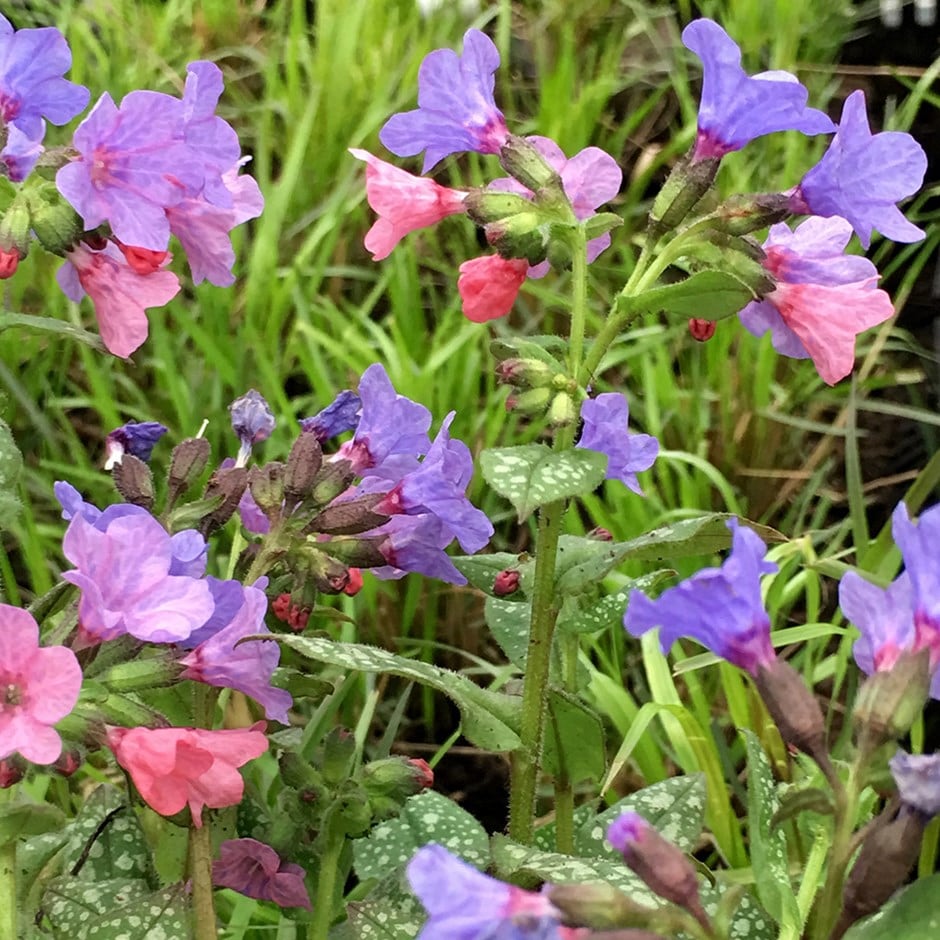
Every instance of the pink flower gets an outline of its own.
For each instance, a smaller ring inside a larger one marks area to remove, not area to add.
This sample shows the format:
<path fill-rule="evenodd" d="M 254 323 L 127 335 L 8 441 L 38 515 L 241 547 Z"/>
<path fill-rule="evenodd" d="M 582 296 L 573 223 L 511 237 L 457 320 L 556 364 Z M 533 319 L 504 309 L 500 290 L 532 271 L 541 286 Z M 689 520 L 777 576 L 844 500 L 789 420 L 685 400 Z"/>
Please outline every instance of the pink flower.
<path fill-rule="evenodd" d="M 466 261 L 459 268 L 458 288 L 462 301 L 462 311 L 469 320 L 480 323 L 501 317 L 509 313 L 529 269 L 529 263 L 524 259 L 505 259 L 498 255 L 489 255 Z"/>
<path fill-rule="evenodd" d="M 248 897 L 271 901 L 282 907 L 301 907 L 311 910 L 311 905 L 304 880 L 307 872 L 297 864 L 283 862 L 273 848 L 259 841 L 249 838 L 224 841 L 220 846 L 220 857 L 213 867 L 213 881 L 216 886 L 230 888 Z"/>
<path fill-rule="evenodd" d="M 109 728 L 107 742 L 118 762 L 129 774 L 145 802 L 159 814 L 170 817 L 189 805 L 194 825 L 200 828 L 202 807 L 220 808 L 238 804 L 243 796 L 244 782 L 237 768 L 264 753 L 269 745 L 263 732 L 264 722 L 258 722 L 249 729 L 211 730 L 192 728 Z"/>
<path fill-rule="evenodd" d="M 39 628 L 33 617 L 25 610 L 3 604 L 0 608 L 0 720 L 0 759 L 9 757 L 18 751 L 26 760 L 41 764 L 50 764 L 59 757 L 62 747 L 61 739 L 52 726 L 71 712 L 77 700 L 82 681 L 82 672 L 76 657 L 70 649 L 60 646 L 39 648 Z"/>
<path fill-rule="evenodd" d="M 388 163 L 361 149 L 349 149 L 353 156 L 367 163 L 366 186 L 369 205 L 380 216 L 365 237 L 365 247 L 373 253 L 373 260 L 383 260 L 404 236 L 415 230 L 436 224 L 445 217 L 465 211 L 464 202 L 468 193 L 443 187 L 431 179 L 416 176 Z"/>
<path fill-rule="evenodd" d="M 94 251 L 81 241 L 67 256 L 67 263 L 57 271 L 57 282 L 68 297 L 77 303 L 87 292 L 94 306 L 102 339 L 107 349 L 116 356 L 126 358 L 142 345 L 148 336 L 147 308 L 165 305 L 178 293 L 180 286 L 176 274 L 160 269 L 149 274 L 140 274 L 131 267 L 119 249 L 110 243 L 101 251 Z"/>

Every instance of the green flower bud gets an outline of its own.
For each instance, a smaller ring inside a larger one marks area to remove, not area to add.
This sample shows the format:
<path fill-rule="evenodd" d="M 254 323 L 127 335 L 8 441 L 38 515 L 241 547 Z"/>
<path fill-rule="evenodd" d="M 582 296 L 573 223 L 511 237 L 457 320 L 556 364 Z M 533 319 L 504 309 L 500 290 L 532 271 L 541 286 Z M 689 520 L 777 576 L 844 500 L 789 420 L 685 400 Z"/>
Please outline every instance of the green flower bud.
<path fill-rule="evenodd" d="M 858 741 L 869 749 L 874 749 L 889 741 L 897 741 L 908 733 L 915 720 L 921 715 L 929 697 L 931 676 L 928 650 L 924 649 L 916 653 L 904 651 L 890 670 L 876 672 L 864 681 L 859 690 L 852 715 Z"/>

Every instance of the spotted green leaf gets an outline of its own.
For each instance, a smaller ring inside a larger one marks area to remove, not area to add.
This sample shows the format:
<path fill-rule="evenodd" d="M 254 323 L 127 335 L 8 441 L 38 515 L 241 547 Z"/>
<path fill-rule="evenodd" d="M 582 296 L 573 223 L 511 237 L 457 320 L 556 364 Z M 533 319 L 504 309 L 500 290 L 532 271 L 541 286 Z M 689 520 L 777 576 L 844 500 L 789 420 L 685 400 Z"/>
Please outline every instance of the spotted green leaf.
<path fill-rule="evenodd" d="M 604 479 L 607 463 L 606 455 L 586 449 L 573 449 L 555 452 L 542 443 L 522 446 L 490 449 L 483 452 L 480 459 L 485 479 L 494 489 L 514 505 L 520 522 L 541 506 L 551 502 L 591 493 Z"/>
<path fill-rule="evenodd" d="M 484 605 L 484 616 L 489 630 L 508 660 L 520 669 L 524 668 L 526 659 L 531 612 L 531 605 L 527 603 L 515 603 L 488 596 Z"/>
<path fill-rule="evenodd" d="M 22 457 L 16 445 L 9 427 L 6 423 L 0 420 L 0 530 L 9 528 L 12 524 L 20 509 L 20 501 L 16 494 L 16 490 L 23 463 Z"/>
<path fill-rule="evenodd" d="M 528 556 L 502 552 L 469 556 L 452 556 L 451 560 L 472 586 L 491 596 L 495 596 L 492 591 L 497 574 L 507 569 L 517 569 Z M 513 594 L 500 599 L 510 602 L 526 602 L 526 596 L 523 590 L 518 590 Z"/>
<path fill-rule="evenodd" d="M 940 905 L 937 900 L 940 895 L 940 874 L 935 874 L 920 879 L 908 887 L 879 912 L 853 926 L 845 935 L 845 940 L 895 940 L 940 937 Z"/>
<path fill-rule="evenodd" d="M 65 820 L 63 813 L 55 807 L 49 804 L 29 802 L 23 799 L 0 806 L 0 846 L 15 842 L 23 838 L 55 830 L 61 828 Z"/>
<path fill-rule="evenodd" d="M 347 906 L 347 930 L 337 936 L 346 936 L 359 940 L 414 940 L 426 916 L 422 905 L 402 884 L 401 874 L 396 871 L 370 892 L 367 900 L 351 902 Z M 329 936 L 335 936 L 332 930 Z"/>
<path fill-rule="evenodd" d="M 628 599 L 632 590 L 650 591 L 663 581 L 676 573 L 670 569 L 661 569 L 631 581 L 623 587 L 613 592 L 605 594 L 599 591 L 587 592 L 565 596 L 556 624 L 558 630 L 567 633 L 588 633 L 621 628 Z"/>

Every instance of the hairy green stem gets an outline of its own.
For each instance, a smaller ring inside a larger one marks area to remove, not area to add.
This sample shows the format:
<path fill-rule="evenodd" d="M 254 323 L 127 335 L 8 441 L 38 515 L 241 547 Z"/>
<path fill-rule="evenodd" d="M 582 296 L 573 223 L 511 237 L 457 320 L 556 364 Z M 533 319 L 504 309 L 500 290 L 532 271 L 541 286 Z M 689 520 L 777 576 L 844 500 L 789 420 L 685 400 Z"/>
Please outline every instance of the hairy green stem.
<path fill-rule="evenodd" d="M 12 838 L 0 846 L 0 940 L 17 940 L 18 935 L 17 926 L 17 895 L 16 838 Z M 0 806 L 13 802 L 16 786 L 0 789 Z"/>
<path fill-rule="evenodd" d="M 204 817 L 202 827 L 191 825 L 189 831 L 189 875 L 192 885 L 193 921 L 194 940 L 216 940 L 217 934 L 212 881 L 212 856 L 211 831 L 208 819 Z"/>
<path fill-rule="evenodd" d="M 334 908 L 334 897 L 340 860 L 345 842 L 345 835 L 334 819 L 334 815 L 330 814 L 323 831 L 324 841 L 319 861 L 319 869 L 313 906 L 313 916 L 309 931 L 310 940 L 327 940 L 330 925 L 332 921 Z"/>

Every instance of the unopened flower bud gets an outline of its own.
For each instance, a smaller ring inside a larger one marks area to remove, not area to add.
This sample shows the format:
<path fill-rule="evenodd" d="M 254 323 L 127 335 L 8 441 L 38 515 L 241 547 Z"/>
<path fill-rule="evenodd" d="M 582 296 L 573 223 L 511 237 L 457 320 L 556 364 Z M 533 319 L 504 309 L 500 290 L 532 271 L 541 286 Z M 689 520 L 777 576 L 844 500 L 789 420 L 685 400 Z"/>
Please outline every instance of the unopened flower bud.
<path fill-rule="evenodd" d="M 361 569 L 352 565 L 348 570 L 349 575 L 349 579 L 346 585 L 343 589 L 344 594 L 351 597 L 357 595 L 364 585 L 364 579 Z"/>
<path fill-rule="evenodd" d="M 530 212 L 523 213 L 486 225 L 484 229 L 487 241 L 503 258 L 524 259 L 531 265 L 539 264 L 546 258 L 549 246 L 549 238 L 542 216 L 532 208 L 530 203 Z"/>
<path fill-rule="evenodd" d="M 115 465 L 120 464 L 124 455 L 128 454 L 148 462 L 156 444 L 169 430 L 159 422 L 139 422 L 129 421 L 124 425 L 112 431 L 107 435 L 105 445 L 106 458 L 104 469 L 111 470 Z"/>
<path fill-rule="evenodd" d="M 248 484 L 248 471 L 243 467 L 231 467 L 217 469 L 209 479 L 204 495 L 206 499 L 222 495 L 222 503 L 203 518 L 198 529 L 204 537 L 224 525 L 236 511 Z"/>
<path fill-rule="evenodd" d="M 168 478 L 168 487 L 174 502 L 176 496 L 194 484 L 205 468 L 209 460 L 211 449 L 209 442 L 203 438 L 187 438 L 174 448 L 171 457 Z"/>
<path fill-rule="evenodd" d="M 25 777 L 26 769 L 26 764 L 16 753 L 13 756 L 0 760 L 0 789 L 7 789 L 13 786 L 19 782 Z"/>
<path fill-rule="evenodd" d="M 290 593 L 282 593 L 272 602 L 271 609 L 277 619 L 289 626 L 295 632 L 301 632 L 305 630 L 309 621 L 310 609 L 296 602 Z"/>
<path fill-rule="evenodd" d="M 251 388 L 247 393 L 234 401 L 229 407 L 232 427 L 240 442 L 240 447 L 235 466 L 245 466 L 253 445 L 268 439 L 275 426 L 275 418 L 267 402 L 260 393 Z"/>
<path fill-rule="evenodd" d="M 75 774 L 84 762 L 81 752 L 76 749 L 63 750 L 53 765 L 53 771 L 62 776 L 67 778 Z"/>
<path fill-rule="evenodd" d="M 755 678 L 755 684 L 763 701 L 780 732 L 783 741 L 808 754 L 824 769 L 830 765 L 825 745 L 825 724 L 818 701 L 806 686 L 801 675 L 783 660 L 775 657 L 768 665 L 760 665 Z"/>
<path fill-rule="evenodd" d="M 573 400 L 571 396 L 568 392 L 558 392 L 552 400 L 549 410 L 549 419 L 552 425 L 556 427 L 561 427 L 570 424 L 577 419 L 577 411 Z"/>
<path fill-rule="evenodd" d="M 613 541 L 613 536 L 609 529 L 598 526 L 593 529 L 589 532 L 587 537 L 594 540 L 608 542 Z"/>
<path fill-rule="evenodd" d="M 2 277 L 10 277 L 14 273 L 19 262 L 28 252 L 30 241 L 31 215 L 27 199 L 16 196 L 0 220 L 0 250 L 3 254 L 5 267 L 12 265 L 12 269 Z"/>
<path fill-rule="evenodd" d="M 611 823 L 607 832 L 607 840 L 622 855 L 627 866 L 656 894 L 688 911 L 701 923 L 707 926 L 709 922 L 701 903 L 697 875 L 694 866 L 680 849 L 665 839 L 643 817 L 632 811 L 627 811 Z"/>
<path fill-rule="evenodd" d="M 889 741 L 898 740 L 906 735 L 917 718 L 921 715 L 929 697 L 931 677 L 928 649 L 917 652 L 901 652 L 891 670 L 877 671 L 864 681 L 859 690 L 852 713 L 857 739 L 868 747 L 875 748 Z"/>
<path fill-rule="evenodd" d="M 688 321 L 689 332 L 692 338 L 700 342 L 705 342 L 711 339 L 715 335 L 717 325 L 715 321 L 699 318 L 693 318 Z"/>
<path fill-rule="evenodd" d="M 707 158 L 691 163 L 687 160 L 680 161 L 670 174 L 662 188 L 657 195 L 650 213 L 651 230 L 654 236 L 678 227 L 711 186 L 714 181 L 720 161 L 716 158 Z"/>
<path fill-rule="evenodd" d="M 341 391 L 332 403 L 312 417 L 301 419 L 299 423 L 303 432 L 313 434 L 321 444 L 334 436 L 357 428 L 361 409 L 361 401 L 358 395 L 350 390 Z"/>
<path fill-rule="evenodd" d="M 761 194 L 734 194 L 722 203 L 710 218 L 711 224 L 716 230 L 734 235 L 746 235 L 786 219 L 791 214 L 788 204 L 788 197 L 781 193 L 763 193 Z"/>
<path fill-rule="evenodd" d="M 425 761 L 415 761 L 397 756 L 370 762 L 364 766 L 362 774 L 362 786 L 367 796 L 374 819 L 384 819 L 397 815 L 408 798 L 433 785 L 433 773 Z"/>
<path fill-rule="evenodd" d="M 316 506 L 326 506 L 347 489 L 356 475 L 349 460 L 343 459 L 333 459 L 323 463 L 317 476 L 309 496 L 309 502 Z"/>
<path fill-rule="evenodd" d="M 510 358 L 504 360 L 497 365 L 495 372 L 498 381 L 520 388 L 531 388 L 547 386 L 551 384 L 555 374 L 550 365 L 538 359 L 526 358 Z"/>
<path fill-rule="evenodd" d="M 120 463 L 116 464 L 112 470 L 112 477 L 115 487 L 126 502 L 139 506 L 149 511 L 152 509 L 154 501 L 154 488 L 152 474 L 147 464 L 142 460 L 130 454 L 126 454 Z"/>
<path fill-rule="evenodd" d="M 294 443 L 287 461 L 284 476 L 284 498 L 290 504 L 298 502 L 305 498 L 311 490 L 322 463 L 322 450 L 318 439 L 314 434 L 302 433 Z"/>
<path fill-rule="evenodd" d="M 545 256 L 552 268 L 556 271 L 562 271 L 569 270 L 572 265 L 574 250 L 569 234 L 559 226 L 552 226 Z"/>
<path fill-rule="evenodd" d="M 494 580 L 493 589 L 494 596 L 503 597 L 513 594 L 519 589 L 521 578 L 520 571 L 512 569 L 507 569 L 498 572 Z"/>
<path fill-rule="evenodd" d="M 323 746 L 323 753 L 320 770 L 326 782 L 331 785 L 335 786 L 347 780 L 352 775 L 356 752 L 356 742 L 354 736 L 346 729 L 335 727 L 326 736 Z"/>
<path fill-rule="evenodd" d="M 510 135 L 507 141 L 502 147 L 499 154 L 499 161 L 502 167 L 515 179 L 528 189 L 535 193 L 544 188 L 556 190 L 563 193 L 563 184 L 560 176 L 533 144 L 521 137 Z"/>
<path fill-rule="evenodd" d="M 14 275 L 18 267 L 20 259 L 20 255 L 17 249 L 6 249 L 0 248 L 0 279 L 8 279 Z"/>
<path fill-rule="evenodd" d="M 649 917 L 654 909 L 636 902 L 612 885 L 571 883 L 562 885 L 552 885 L 547 888 L 547 894 L 551 902 L 564 916 L 565 921 L 587 926 L 595 930 L 624 927 L 648 923 Z"/>
<path fill-rule="evenodd" d="M 30 210 L 30 226 L 42 246 L 51 253 L 63 257 L 76 243 L 83 230 L 83 226 L 78 215 L 70 205 L 57 196 L 48 201 L 38 198 L 31 199 Z"/>
<path fill-rule="evenodd" d="M 528 389 L 506 399 L 506 410 L 518 412 L 522 414 L 532 415 L 544 413 L 548 406 L 552 394 L 550 389 L 545 387 Z"/>
<path fill-rule="evenodd" d="M 273 461 L 261 466 L 252 467 L 248 472 L 247 480 L 252 496 L 260 509 L 269 520 L 275 520 L 279 517 L 284 501 L 284 481 L 285 467 L 283 463 L 277 461 Z"/>
<path fill-rule="evenodd" d="M 371 494 L 342 502 L 332 504 L 311 520 L 304 530 L 308 532 L 335 535 L 356 535 L 375 528 L 388 522 L 391 513 L 386 510 L 393 508 L 388 504 L 388 494 Z"/>
<path fill-rule="evenodd" d="M 464 202 L 468 216 L 478 225 L 483 226 L 506 219 L 518 214 L 532 213 L 533 203 L 521 195 L 491 190 L 478 190 L 468 194 Z"/>

